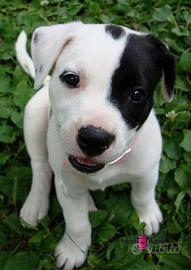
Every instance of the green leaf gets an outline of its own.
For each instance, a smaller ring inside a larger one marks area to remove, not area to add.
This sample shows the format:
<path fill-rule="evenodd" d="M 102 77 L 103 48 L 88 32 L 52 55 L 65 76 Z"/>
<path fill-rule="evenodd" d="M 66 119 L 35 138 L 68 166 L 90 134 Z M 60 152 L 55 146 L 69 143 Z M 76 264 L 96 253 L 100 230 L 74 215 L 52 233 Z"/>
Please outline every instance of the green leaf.
<path fill-rule="evenodd" d="M 170 233 L 175 234 L 181 232 L 183 229 L 176 219 L 174 215 L 171 220 L 168 221 L 167 225 L 167 229 Z"/>
<path fill-rule="evenodd" d="M 24 113 L 22 111 L 21 113 L 15 110 L 13 111 L 11 111 L 11 115 L 10 116 L 12 121 L 18 128 L 23 129 L 23 117 Z"/>
<path fill-rule="evenodd" d="M 89 267 L 90 265 L 91 269 L 97 269 L 97 267 L 96 266 L 100 264 L 100 260 L 95 254 L 91 253 L 90 253 L 88 257 L 88 262 L 87 260 Z M 89 270 L 89 268 L 87 269 Z"/>
<path fill-rule="evenodd" d="M 180 187 L 174 183 L 174 184 L 169 186 L 167 189 L 168 197 L 173 199 L 174 201 L 175 196 L 178 196 L 178 194 L 180 191 Z"/>
<path fill-rule="evenodd" d="M 184 138 L 180 145 L 185 151 L 190 152 L 191 152 L 191 130 L 185 130 L 183 131 L 184 137 Z"/>
<path fill-rule="evenodd" d="M 176 121 L 174 123 L 175 128 L 177 128 L 182 129 L 186 127 L 190 124 L 191 120 L 191 113 L 188 111 L 180 111 L 182 112 L 178 112 L 176 119 Z"/>
<path fill-rule="evenodd" d="M 189 259 L 191 262 L 191 235 L 189 235 L 184 237 L 183 236 L 181 247 L 181 251 L 182 255 L 183 255 Z"/>
<path fill-rule="evenodd" d="M 177 160 L 180 158 L 181 154 L 181 150 L 177 142 L 176 137 L 173 141 L 170 137 L 170 139 L 165 139 L 164 142 L 164 148 L 163 146 L 164 151 L 168 157 L 168 158 L 172 159 Z M 164 167 L 164 164 L 163 165 Z"/>
<path fill-rule="evenodd" d="M 153 20 L 157 21 L 158 22 L 172 21 L 173 15 L 171 11 L 171 10 L 170 6 L 166 5 L 160 8 L 155 8 L 155 10 L 153 14 Z"/>
<path fill-rule="evenodd" d="M 116 230 L 114 226 L 110 224 L 104 224 L 99 230 L 97 237 L 97 240 L 102 242 L 106 242 L 112 238 L 116 234 Z"/>
<path fill-rule="evenodd" d="M 5 118 L 5 119 L 9 117 L 11 113 L 11 108 L 12 104 L 8 98 L 3 97 L 3 98 L 0 99 L 0 118 Z"/>
<path fill-rule="evenodd" d="M 105 221 L 108 216 L 108 212 L 103 210 L 98 210 L 94 212 L 90 212 L 90 219 L 92 227 L 93 228 L 95 228 L 99 226 L 104 222 L 102 221 Z"/>
<path fill-rule="evenodd" d="M 160 173 L 161 171 L 164 175 L 165 174 L 172 170 L 176 167 L 176 163 L 175 160 L 170 159 L 163 155 L 162 156 L 160 166 Z"/>
<path fill-rule="evenodd" d="M 184 190 L 190 189 L 191 183 L 191 172 L 190 168 L 185 165 L 181 165 L 180 167 L 176 169 L 175 174 L 175 180 L 178 185 Z"/>
<path fill-rule="evenodd" d="M 188 81 L 183 80 L 181 77 L 178 77 L 176 80 L 176 90 L 178 88 L 182 90 L 180 91 L 189 92 L 190 91 L 189 86 L 189 85 Z"/>
<path fill-rule="evenodd" d="M 4 270 L 24 270 L 36 270 L 39 262 L 40 260 L 38 256 L 34 252 L 30 251 L 28 252 L 22 252 L 15 254 L 17 255 L 11 256 L 10 256 L 5 265 Z"/>
<path fill-rule="evenodd" d="M 173 270 L 181 270 L 190 269 L 190 263 L 187 258 L 186 258 L 180 254 L 162 254 L 160 258 L 160 262 L 164 264 L 165 264 L 166 268 L 164 269 Z"/>
<path fill-rule="evenodd" d="M 11 157 L 11 153 L 7 152 L 8 151 L 4 151 L 0 153 L 0 165 L 2 165 L 6 163 L 10 158 Z"/>
<path fill-rule="evenodd" d="M 19 216 L 14 213 L 12 214 L 6 218 L 2 220 L 4 221 L 1 221 L 14 232 L 18 235 L 21 235 L 22 233 L 22 228 L 21 226 Z"/>
<path fill-rule="evenodd" d="M 133 227 L 137 230 L 143 230 L 144 226 L 145 227 L 144 223 L 140 223 L 139 218 L 136 212 L 134 211 L 131 215 L 129 221 L 129 222 L 131 225 Z"/>
<path fill-rule="evenodd" d="M 29 90 L 29 87 L 26 81 L 23 80 L 21 81 L 17 84 L 16 88 L 13 93 L 14 98 L 13 99 L 14 102 L 17 107 L 23 111 L 26 104 L 30 98 L 31 96 L 31 94 Z"/>
<path fill-rule="evenodd" d="M 35 233 L 33 235 L 29 240 L 29 243 L 34 244 L 40 244 L 42 242 L 44 234 L 44 231 L 42 230 L 40 230 Z"/>
<path fill-rule="evenodd" d="M 189 164 L 190 163 L 191 165 L 191 156 L 190 152 L 185 152 L 183 155 L 185 161 Z"/>
<path fill-rule="evenodd" d="M 8 197 L 8 196 L 12 196 L 10 195 L 12 191 L 12 187 L 13 181 L 7 181 L 7 178 L 4 176 L 0 175 L 0 192 L 4 194 Z"/>
<path fill-rule="evenodd" d="M 107 260 L 116 262 L 120 262 L 125 258 L 127 258 L 127 254 L 129 246 L 127 237 L 126 239 L 124 236 L 123 238 L 119 238 L 111 243 L 108 247 L 106 255 Z"/>
<path fill-rule="evenodd" d="M 155 269 L 149 262 L 141 260 L 137 260 L 135 261 L 129 265 L 126 269 L 127 270 L 136 270 L 134 269 L 139 270 L 155 270 Z"/>
<path fill-rule="evenodd" d="M 5 143 L 10 143 L 14 142 L 16 138 L 15 129 L 11 126 L 7 124 L 2 124 L 4 125 L 0 126 L 0 142 Z"/>
<path fill-rule="evenodd" d="M 191 53 L 187 51 L 185 51 L 181 54 L 180 58 L 179 63 L 180 68 L 184 71 L 189 71 L 190 73 L 191 67 Z"/>
<path fill-rule="evenodd" d="M 0 74 L 0 93 L 9 93 L 10 91 L 10 78 L 4 74 Z"/>
<path fill-rule="evenodd" d="M 182 191 L 177 195 L 175 203 L 176 209 L 176 213 L 178 211 L 183 199 L 184 199 L 186 193 L 184 192 L 186 191 Z"/>
<path fill-rule="evenodd" d="M 130 202 L 130 197 L 126 195 L 124 196 L 119 196 L 113 195 L 112 197 L 104 201 L 103 204 L 106 208 L 107 210 L 111 212 L 112 222 L 115 224 L 120 225 L 122 224 L 127 225 L 129 221 L 131 215 L 134 211 L 134 210 Z"/>
<path fill-rule="evenodd" d="M 183 29 L 183 31 L 179 28 L 181 27 L 175 26 L 177 27 L 172 28 L 172 33 L 173 33 L 179 37 L 186 36 L 187 34 Z"/>
<path fill-rule="evenodd" d="M 187 24 L 187 25 L 191 24 L 191 15 L 189 11 L 185 11 L 184 14 L 184 18 Z"/>

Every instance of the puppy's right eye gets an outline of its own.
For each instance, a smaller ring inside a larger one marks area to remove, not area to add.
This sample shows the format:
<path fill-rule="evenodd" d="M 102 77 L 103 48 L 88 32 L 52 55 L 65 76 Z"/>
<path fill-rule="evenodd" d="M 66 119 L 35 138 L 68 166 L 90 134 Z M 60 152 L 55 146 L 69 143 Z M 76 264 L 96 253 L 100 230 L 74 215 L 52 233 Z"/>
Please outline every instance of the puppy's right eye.
<path fill-rule="evenodd" d="M 72 72 L 66 72 L 68 71 L 64 72 L 59 76 L 59 77 L 61 81 L 65 83 L 71 88 L 78 88 L 80 85 L 80 79 L 78 75 Z"/>

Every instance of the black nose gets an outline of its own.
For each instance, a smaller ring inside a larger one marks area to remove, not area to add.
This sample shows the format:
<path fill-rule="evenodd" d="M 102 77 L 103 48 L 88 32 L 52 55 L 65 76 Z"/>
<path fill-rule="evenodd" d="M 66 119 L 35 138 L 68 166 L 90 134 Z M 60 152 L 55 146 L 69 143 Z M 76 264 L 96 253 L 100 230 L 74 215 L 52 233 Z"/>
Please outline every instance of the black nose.
<path fill-rule="evenodd" d="M 79 131 L 77 139 L 77 142 L 80 148 L 87 156 L 91 157 L 96 156 L 102 154 L 105 150 L 109 148 L 113 141 L 114 141 L 115 137 L 114 135 L 101 128 L 98 128 L 90 125 L 86 127 L 82 127 Z"/>

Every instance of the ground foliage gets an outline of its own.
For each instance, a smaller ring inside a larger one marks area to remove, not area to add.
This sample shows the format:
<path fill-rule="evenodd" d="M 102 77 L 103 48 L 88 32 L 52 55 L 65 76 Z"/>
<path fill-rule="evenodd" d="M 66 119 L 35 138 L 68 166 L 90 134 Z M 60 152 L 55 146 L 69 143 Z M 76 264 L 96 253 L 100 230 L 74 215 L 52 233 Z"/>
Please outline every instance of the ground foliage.
<path fill-rule="evenodd" d="M 51 195 L 51 208 L 49 214 L 39 225 L 37 229 L 22 229 L 18 215 L 20 208 L 29 190 L 31 178 L 30 164 L 23 141 L 22 129 L 23 109 L 30 96 L 34 95 L 33 83 L 30 79 L 21 69 L 15 60 L 14 43 L 19 32 L 24 28 L 30 36 L 35 27 L 60 22 L 66 22 L 78 19 L 88 22 L 112 23 L 125 25 L 138 30 L 150 31 L 167 43 L 176 57 L 177 69 L 176 91 L 173 102 L 167 105 L 163 100 L 159 86 L 156 92 L 155 108 L 161 124 L 164 141 L 163 152 L 160 169 L 160 178 L 157 188 L 157 197 L 164 216 L 164 221 L 160 231 L 156 237 L 179 248 L 180 252 L 170 253 L 169 248 L 164 252 L 132 252 L 133 243 L 128 244 L 129 236 L 135 236 L 140 235 L 143 226 L 138 224 L 138 219 L 130 203 L 129 196 L 130 189 L 128 185 L 119 186 L 107 189 L 105 193 L 99 191 L 94 194 L 98 206 L 100 210 L 90 215 L 93 231 L 93 244 L 90 249 L 87 261 L 82 270 L 98 269 L 119 270 L 142 269 L 168 269 L 178 270 L 189 269 L 191 265 L 191 206 L 190 202 L 191 192 L 191 101 L 191 52 L 190 48 L 191 40 L 191 4 L 190 0 L 152 0 L 148 1 L 128 0 L 100 0 L 96 1 L 84 0 L 21 1 L 17 0 L 12 1 L 0 0 L 0 128 L 0 167 L 1 171 L 0 178 L 0 270 L 13 270 L 56 269 L 53 256 L 53 252 L 57 242 L 62 235 L 64 227 L 61 211 L 56 199 L 54 189 Z"/>

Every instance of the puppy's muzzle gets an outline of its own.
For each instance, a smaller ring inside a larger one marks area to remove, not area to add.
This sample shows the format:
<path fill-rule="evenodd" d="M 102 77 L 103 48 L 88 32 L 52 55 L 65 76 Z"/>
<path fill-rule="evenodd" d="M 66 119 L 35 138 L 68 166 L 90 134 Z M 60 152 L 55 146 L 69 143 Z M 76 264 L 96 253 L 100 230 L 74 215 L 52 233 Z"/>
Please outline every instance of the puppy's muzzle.
<path fill-rule="evenodd" d="M 113 142 L 116 136 L 99 127 L 95 127 L 91 125 L 86 126 L 88 127 L 83 127 L 79 130 L 77 138 L 77 142 L 80 148 L 86 156 L 90 157 L 94 157 L 100 155 L 110 147 Z"/>

